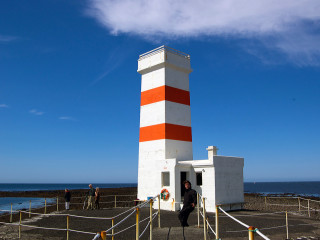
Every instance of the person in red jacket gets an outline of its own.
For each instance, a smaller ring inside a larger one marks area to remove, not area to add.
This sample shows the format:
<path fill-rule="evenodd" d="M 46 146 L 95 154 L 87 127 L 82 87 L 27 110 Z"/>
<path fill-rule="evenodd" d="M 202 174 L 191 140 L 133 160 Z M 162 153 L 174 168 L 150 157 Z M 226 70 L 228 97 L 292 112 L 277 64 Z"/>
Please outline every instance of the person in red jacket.
<path fill-rule="evenodd" d="M 70 205 L 71 195 L 70 191 L 67 189 L 65 189 L 65 197 L 64 195 L 65 201 L 65 209 L 68 210 L 69 210 Z"/>

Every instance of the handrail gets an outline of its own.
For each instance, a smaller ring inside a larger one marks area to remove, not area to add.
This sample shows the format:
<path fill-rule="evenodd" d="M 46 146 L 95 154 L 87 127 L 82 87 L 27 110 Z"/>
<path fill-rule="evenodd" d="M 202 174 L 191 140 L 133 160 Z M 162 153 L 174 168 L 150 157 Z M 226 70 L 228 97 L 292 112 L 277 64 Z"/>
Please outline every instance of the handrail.
<path fill-rule="evenodd" d="M 21 227 L 35 228 L 51 230 L 73 232 L 95 235 L 97 233 L 87 232 L 79 230 L 70 229 L 67 223 L 67 228 L 59 228 L 41 227 L 23 224 L 21 221 L 21 213 L 28 213 L 30 218 L 30 215 L 57 216 L 67 216 L 67 220 L 70 217 L 90 219 L 113 220 L 118 217 L 127 213 L 127 216 L 122 219 L 121 221 L 114 225 L 112 221 L 112 227 L 105 231 L 107 236 L 114 236 L 121 233 L 134 226 L 140 222 L 146 221 L 148 219 L 154 219 L 159 213 L 159 211 L 154 213 L 150 212 L 150 217 L 148 217 L 143 220 L 137 220 L 136 224 L 126 228 L 116 233 L 112 230 L 126 220 L 132 215 L 140 208 L 145 206 L 159 196 L 158 195 L 150 199 L 142 202 L 136 206 L 128 209 L 115 216 L 111 217 L 91 217 L 83 216 L 61 213 L 47 213 L 37 213 L 20 210 L 21 211 L 11 210 L 6 210 L 0 209 L 0 212 L 20 213 L 20 222 L 12 223 L 0 222 L 0 224 L 5 224 L 15 226 L 19 226 L 19 234 L 21 230 Z M 217 205 L 218 209 L 222 211 L 226 216 L 220 216 L 223 217 L 229 217 L 243 226 L 248 230 L 232 231 L 226 231 L 229 232 L 238 232 L 249 231 L 249 233 L 253 234 L 255 233 L 260 235 L 264 239 L 268 240 L 269 238 L 260 232 L 260 230 L 264 230 L 273 229 L 291 226 L 295 226 L 295 225 L 288 225 L 270 227 L 258 229 L 248 225 L 237 219 L 236 217 L 248 217 L 259 216 L 285 213 L 283 212 L 273 212 L 249 215 L 231 215 L 224 210 L 221 205 Z M 282 205 L 285 206 L 299 206 L 299 211 L 286 211 L 286 213 L 297 213 L 308 212 L 310 218 L 310 210 L 320 212 L 318 209 L 311 208 L 308 201 L 308 207 L 302 206 L 299 201 L 299 205 Z M 216 227 L 216 233 L 212 228 L 208 220 L 209 219 L 204 219 L 204 222 L 211 231 L 218 239 L 218 230 Z M 319 225 L 320 223 L 312 224 L 309 223 L 305 224 L 300 224 L 296 225 L 296 226 L 309 225 Z M 150 221 L 140 235 L 140 237 L 143 235 L 150 224 Z M 202 197 L 199 200 L 201 201 L 205 199 L 201 194 L 198 195 Z M 308 208 L 308 210 L 300 210 L 300 206 L 302 208 Z M 202 216 L 206 214 L 204 209 L 204 213 L 200 212 Z M 311 199 L 306 199 L 302 198 L 300 199 L 311 201 Z M 279 205 L 277 204 L 271 204 L 267 203 L 270 205 Z M 291 198 L 296 199 L 295 196 Z M 315 202 L 318 202 L 316 200 L 312 200 Z"/>

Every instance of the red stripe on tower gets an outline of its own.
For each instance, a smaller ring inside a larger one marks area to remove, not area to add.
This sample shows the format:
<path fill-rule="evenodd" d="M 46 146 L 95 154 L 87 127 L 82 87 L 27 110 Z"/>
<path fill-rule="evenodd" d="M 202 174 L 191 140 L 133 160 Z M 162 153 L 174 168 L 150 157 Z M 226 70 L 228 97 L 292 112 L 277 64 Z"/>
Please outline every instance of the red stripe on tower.
<path fill-rule="evenodd" d="M 166 139 L 176 140 L 183 141 L 192 142 L 192 136 L 191 127 L 172 124 L 166 123 L 162 123 L 164 124 L 159 124 L 140 128 L 140 138 L 139 142 L 151 141 L 155 140 Z"/>
<path fill-rule="evenodd" d="M 190 106 L 190 95 L 189 91 L 187 91 L 172 87 L 164 85 L 164 86 L 159 87 L 148 90 L 141 93 L 141 106 L 147 105 L 153 103 L 165 100 L 177 103 L 188 105 Z"/>

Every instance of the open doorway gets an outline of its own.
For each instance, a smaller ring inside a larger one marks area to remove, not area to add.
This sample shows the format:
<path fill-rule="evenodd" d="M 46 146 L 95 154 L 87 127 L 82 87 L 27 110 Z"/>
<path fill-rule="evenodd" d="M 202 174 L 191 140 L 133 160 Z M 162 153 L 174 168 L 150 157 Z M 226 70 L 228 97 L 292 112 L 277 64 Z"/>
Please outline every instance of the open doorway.
<path fill-rule="evenodd" d="M 180 176 L 181 190 L 181 199 L 183 199 L 185 191 L 185 188 L 183 183 L 186 179 L 187 181 L 188 175 L 188 173 L 186 172 L 180 172 Z"/>

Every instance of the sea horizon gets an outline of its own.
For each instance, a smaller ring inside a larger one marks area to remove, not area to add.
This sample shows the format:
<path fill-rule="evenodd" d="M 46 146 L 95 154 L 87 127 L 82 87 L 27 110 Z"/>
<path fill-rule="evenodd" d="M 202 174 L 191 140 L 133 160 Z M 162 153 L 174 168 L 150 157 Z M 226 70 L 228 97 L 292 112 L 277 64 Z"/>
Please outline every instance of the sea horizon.
<path fill-rule="evenodd" d="M 272 194 L 273 195 L 281 195 L 285 194 L 293 196 L 305 196 L 320 197 L 320 181 L 292 181 L 290 182 L 244 182 L 244 193 L 252 193 L 264 195 Z M 71 190 L 88 189 L 88 183 L 17 183 L 0 183 L 0 192 L 14 192 L 37 191 L 50 191 L 63 190 L 67 188 Z M 12 198 L 8 197 L 0 197 L 0 209 L 4 209 L 8 210 L 10 207 L 10 203 L 14 203 L 13 206 L 15 210 L 26 208 L 28 205 L 31 198 L 19 197 Z M 94 187 L 108 188 L 137 187 L 137 183 L 92 183 Z M 42 206 L 44 203 L 44 198 L 32 199 L 37 200 L 38 206 Z"/>
<path fill-rule="evenodd" d="M 91 183 L 92 184 L 137 184 L 137 182 L 123 182 L 125 183 L 117 182 L 110 183 L 94 182 L 50 182 L 46 183 L 28 182 L 0 182 L 0 184 L 87 184 L 87 185 Z M 252 180 L 248 181 L 244 181 L 244 183 L 272 183 L 276 182 L 280 183 L 285 182 L 320 182 L 320 180 L 272 180 L 268 181 L 264 180 L 259 180 L 255 181 Z"/>
<path fill-rule="evenodd" d="M 247 193 L 272 194 L 286 194 L 301 195 L 320 196 L 320 181 L 285 181 L 263 182 L 251 182 L 247 181 L 249 182 L 244 182 L 244 192 Z M 84 189 L 88 189 L 89 183 L 0 183 L 0 192 L 8 192 L 31 191 L 48 191 L 63 190 L 67 188 L 71 190 Z M 94 187 L 105 188 L 114 188 L 133 187 L 137 187 L 137 183 L 91 183 Z"/>

